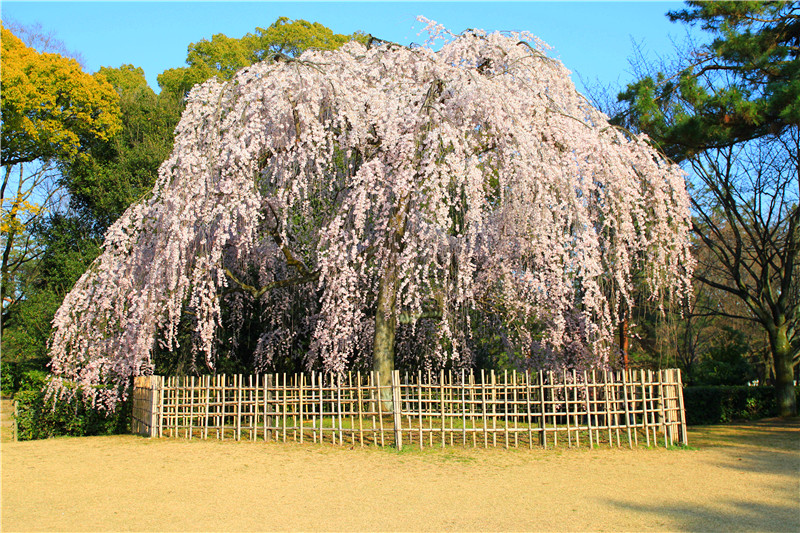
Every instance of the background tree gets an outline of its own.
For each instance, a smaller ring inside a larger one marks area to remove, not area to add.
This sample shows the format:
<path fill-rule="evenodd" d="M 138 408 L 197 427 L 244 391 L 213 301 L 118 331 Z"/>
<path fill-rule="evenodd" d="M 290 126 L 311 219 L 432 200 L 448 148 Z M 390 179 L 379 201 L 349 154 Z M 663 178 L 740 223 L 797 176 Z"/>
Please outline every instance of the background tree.
<path fill-rule="evenodd" d="M 55 162 L 73 160 L 93 139 L 108 139 L 119 129 L 118 98 L 112 87 L 100 79 L 83 72 L 77 61 L 52 53 L 41 53 L 27 46 L 9 30 L 2 27 L 2 78 L 0 86 L 3 95 L 0 111 L 2 115 L 2 156 L 3 180 L 0 192 L 2 203 L 2 258 L 0 292 L 3 308 L 2 319 L 5 323 L 11 309 L 20 301 L 19 278 L 24 269 L 26 278 L 32 275 L 32 262 L 42 251 L 32 237 L 31 228 L 53 204 L 56 188 L 52 172 Z"/>
<path fill-rule="evenodd" d="M 701 25 L 715 37 L 710 44 L 694 47 L 681 57 L 674 72 L 642 77 L 619 96 L 627 105 L 626 114 L 617 118 L 647 133 L 672 159 L 683 161 L 692 170 L 694 225 L 695 234 L 707 251 L 699 255 L 704 262 L 697 270 L 697 279 L 713 288 L 731 294 L 744 304 L 744 309 L 722 309 L 715 313 L 737 320 L 756 321 L 766 332 L 774 365 L 776 392 L 781 415 L 797 414 L 792 382 L 800 355 L 800 300 L 796 266 L 800 242 L 800 184 L 800 160 L 798 156 L 800 113 L 800 5 L 796 2 L 688 2 L 688 9 L 668 13 L 671 20 Z"/>
<path fill-rule="evenodd" d="M 227 37 L 223 34 L 214 34 L 210 41 L 205 39 L 188 45 L 187 66 L 165 70 L 158 78 L 158 83 L 162 90 L 183 96 L 195 85 L 215 76 L 222 80 L 230 80 L 237 71 L 256 62 L 284 57 L 293 57 L 310 48 L 333 50 L 354 39 L 366 43 L 369 37 L 360 32 L 350 35 L 334 34 L 332 30 L 319 23 L 302 20 L 293 21 L 285 17 L 280 17 L 272 24 L 266 28 L 257 27 L 254 33 L 249 33 L 240 39 Z"/>
<path fill-rule="evenodd" d="M 135 204 L 107 231 L 103 253 L 67 296 L 55 319 L 52 367 L 57 376 L 87 385 L 85 392 L 104 406 L 113 406 L 121 389 L 96 385 L 124 383 L 130 375 L 152 371 L 154 346 L 169 350 L 181 343 L 180 324 L 191 324 L 195 358 L 211 367 L 218 361 L 222 321 L 243 324 L 242 314 L 259 306 L 274 316 L 285 316 L 293 302 L 283 290 L 297 286 L 319 304 L 299 311 L 312 338 L 305 363 L 341 373 L 354 361 L 366 359 L 387 379 L 393 366 L 399 328 L 407 324 L 406 345 L 429 348 L 429 357 L 440 365 L 472 365 L 468 338 L 472 311 L 497 315 L 515 354 L 542 365 L 580 367 L 606 363 L 613 330 L 629 298 L 632 272 L 641 272 L 653 298 L 686 295 L 692 261 L 688 249 L 688 200 L 681 171 L 658 156 L 646 143 L 612 126 L 575 91 L 565 67 L 520 40 L 532 37 L 471 32 L 448 41 L 439 52 L 385 44 L 369 49 L 353 41 L 338 51 L 308 50 L 296 59 L 252 65 L 226 84 L 215 78 L 191 90 L 171 157 L 163 164 L 151 197 Z M 257 357 L 267 358 L 287 339 L 275 329 L 261 330 Z"/>

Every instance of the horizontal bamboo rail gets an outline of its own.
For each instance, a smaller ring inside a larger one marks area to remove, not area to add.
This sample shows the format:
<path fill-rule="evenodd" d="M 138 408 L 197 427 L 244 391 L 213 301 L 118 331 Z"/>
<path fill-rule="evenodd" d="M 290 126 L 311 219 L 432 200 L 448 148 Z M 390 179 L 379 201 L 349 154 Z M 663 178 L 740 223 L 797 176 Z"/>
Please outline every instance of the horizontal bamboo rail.
<path fill-rule="evenodd" d="M 525 372 L 452 372 L 400 374 L 396 370 L 384 384 L 377 373 L 231 375 L 175 377 L 148 376 L 135 379 L 132 431 L 149 436 L 328 443 L 342 445 L 419 446 L 527 447 L 540 446 L 647 446 L 687 444 L 680 370 L 674 369 L 657 371 Z"/>

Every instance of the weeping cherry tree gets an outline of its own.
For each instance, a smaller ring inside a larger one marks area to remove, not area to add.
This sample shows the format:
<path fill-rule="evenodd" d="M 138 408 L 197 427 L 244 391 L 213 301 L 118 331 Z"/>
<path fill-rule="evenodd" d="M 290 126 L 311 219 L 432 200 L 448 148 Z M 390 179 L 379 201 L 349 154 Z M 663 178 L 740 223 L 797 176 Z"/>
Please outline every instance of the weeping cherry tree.
<path fill-rule="evenodd" d="M 570 343 L 585 347 L 571 366 L 586 367 L 608 364 L 614 329 L 632 305 L 632 276 L 637 272 L 653 299 L 687 296 L 692 265 L 688 237 L 690 218 L 683 173 L 640 138 L 613 126 L 576 91 L 563 64 L 546 56 L 544 45 L 529 35 L 469 31 L 454 37 L 431 21 L 427 30 L 446 41 L 439 51 L 384 43 L 369 48 L 353 41 L 337 51 L 307 51 L 296 59 L 251 65 L 225 84 L 213 79 L 191 90 L 170 158 L 163 163 L 151 197 L 131 207 L 107 232 L 103 253 L 68 294 L 55 318 L 51 348 L 54 390 L 76 381 L 97 405 L 113 408 L 130 376 L 151 373 L 153 348 L 176 349 L 179 324 L 188 317 L 197 364 L 215 367 L 224 315 L 235 327 L 246 302 L 260 302 L 274 327 L 265 328 L 256 348 L 256 362 L 263 369 L 287 341 L 280 320 L 304 293 L 310 346 L 304 362 L 334 373 L 345 371 L 356 358 L 367 358 L 385 381 L 394 367 L 398 326 L 409 328 L 411 339 L 426 338 L 426 357 L 455 366 L 470 366 L 470 310 L 502 310 L 502 321 L 516 352 L 556 369 Z"/>

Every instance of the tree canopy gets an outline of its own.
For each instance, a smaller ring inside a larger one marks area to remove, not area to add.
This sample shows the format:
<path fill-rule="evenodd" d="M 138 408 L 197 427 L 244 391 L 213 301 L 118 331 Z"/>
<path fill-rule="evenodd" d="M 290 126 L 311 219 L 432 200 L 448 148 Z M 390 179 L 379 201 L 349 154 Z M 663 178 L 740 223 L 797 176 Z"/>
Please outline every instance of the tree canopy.
<path fill-rule="evenodd" d="M 778 134 L 800 123 L 800 10 L 796 2 L 777 1 L 767 2 L 743 2 L 729 1 L 707 2 L 687 2 L 689 9 L 668 12 L 670 20 L 700 25 L 715 36 L 711 43 L 691 50 L 677 72 L 646 76 L 629 86 L 619 97 L 628 103 L 629 120 L 657 140 L 670 157 L 679 161 L 707 149 L 718 148 L 770 134 Z"/>
<path fill-rule="evenodd" d="M 350 35 L 334 34 L 332 30 L 317 22 L 312 23 L 304 20 L 291 20 L 286 17 L 281 17 L 265 29 L 261 27 L 239 39 L 220 34 L 213 35 L 210 41 L 205 39 L 189 45 L 187 57 L 187 67 L 168 69 L 158 76 L 158 83 L 163 90 L 183 96 L 195 85 L 215 76 L 223 80 L 231 79 L 237 71 L 256 62 L 281 57 L 293 57 L 310 48 L 329 50 L 335 49 L 354 39 L 366 42 L 367 37 L 359 32 Z"/>
<path fill-rule="evenodd" d="M 39 159 L 74 157 L 85 143 L 95 138 L 108 139 L 120 128 L 119 120 L 118 96 L 111 86 L 102 79 L 83 72 L 77 61 L 56 54 L 40 53 L 27 46 L 7 29 L 2 28 L 2 79 L 0 85 L 2 92 L 2 165 L 6 167 Z"/>
<path fill-rule="evenodd" d="M 337 51 L 308 50 L 293 60 L 260 62 L 238 72 L 229 83 L 215 78 L 191 90 L 171 155 L 162 165 L 151 197 L 132 206 L 108 231 L 103 253 L 65 298 L 53 322 L 52 369 L 60 378 L 77 381 L 100 405 L 113 406 L 122 389 L 96 385 L 124 383 L 129 376 L 151 371 L 154 346 L 176 349 L 180 324 L 189 322 L 197 361 L 213 367 L 220 349 L 219 328 L 235 328 L 250 305 L 258 302 L 273 323 L 260 333 L 257 355 L 265 365 L 298 328 L 310 331 L 311 343 L 305 362 L 338 373 L 355 360 L 368 359 L 386 378 L 393 365 L 399 327 L 406 327 L 406 343 L 426 346 L 428 360 L 458 366 L 471 364 L 470 312 L 499 312 L 507 341 L 520 356 L 519 364 L 583 367 L 607 363 L 614 329 L 630 295 L 632 271 L 644 271 L 651 298 L 687 295 L 692 262 L 689 247 L 689 202 L 681 172 L 640 139 L 614 127 L 576 92 L 566 69 L 530 42 L 531 36 L 470 31 L 448 41 L 440 51 L 387 44 L 369 48 L 352 41 Z M 286 291 L 298 286 L 311 301 L 300 324 L 280 321 L 297 302 Z M 571 362 L 563 359 L 564 351 L 577 344 L 584 347 Z"/>
<path fill-rule="evenodd" d="M 644 132 L 671 157 L 685 161 L 693 177 L 694 232 L 699 242 L 701 263 L 696 278 L 712 289 L 729 294 L 742 304 L 739 309 L 731 308 L 710 310 L 732 319 L 752 321 L 761 326 L 770 344 L 781 415 L 797 414 L 792 376 L 800 360 L 800 284 L 796 267 L 800 246 L 800 7 L 797 2 L 688 2 L 689 9 L 668 13 L 671 20 L 701 25 L 714 36 L 712 43 L 685 51 L 675 71 L 648 76 L 630 85 L 619 97 L 627 104 L 625 116 L 619 119 Z"/>

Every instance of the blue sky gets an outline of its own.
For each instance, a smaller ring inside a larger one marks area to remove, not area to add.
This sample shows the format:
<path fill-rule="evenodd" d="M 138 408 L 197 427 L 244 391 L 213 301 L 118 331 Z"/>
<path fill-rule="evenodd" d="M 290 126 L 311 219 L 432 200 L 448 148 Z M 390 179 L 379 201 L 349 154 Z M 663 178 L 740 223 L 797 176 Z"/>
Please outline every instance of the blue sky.
<path fill-rule="evenodd" d="M 185 65 L 187 45 L 221 32 L 231 37 L 240 37 L 259 26 L 266 27 L 280 16 L 319 22 L 339 33 L 352 33 L 358 29 L 383 39 L 404 44 L 424 42 L 424 36 L 417 36 L 423 25 L 414 19 L 419 14 L 437 21 L 456 33 L 468 28 L 491 30 L 528 30 L 555 48 L 550 54 L 562 60 L 573 73 L 574 81 L 582 88 L 578 75 L 592 85 L 597 82 L 618 87 L 631 79 L 628 61 L 637 42 L 652 56 L 672 54 L 673 41 L 682 42 L 686 34 L 685 25 L 669 23 L 665 15 L 668 10 L 682 8 L 679 2 L 283 2 L 20 2 L 4 0 L 0 7 L 3 20 L 10 19 L 23 24 L 41 23 L 44 30 L 53 30 L 69 49 L 81 53 L 90 72 L 102 66 L 116 67 L 128 63 L 143 67 L 149 84 L 157 90 L 156 76 L 166 69 Z"/>

